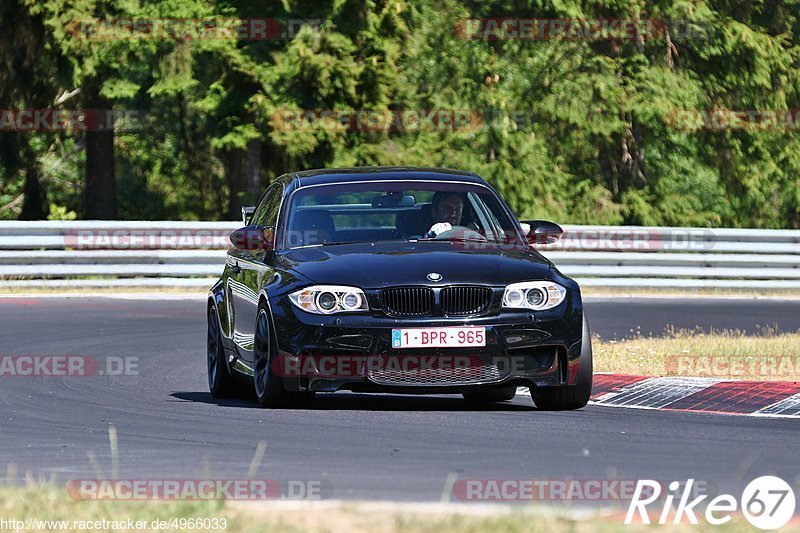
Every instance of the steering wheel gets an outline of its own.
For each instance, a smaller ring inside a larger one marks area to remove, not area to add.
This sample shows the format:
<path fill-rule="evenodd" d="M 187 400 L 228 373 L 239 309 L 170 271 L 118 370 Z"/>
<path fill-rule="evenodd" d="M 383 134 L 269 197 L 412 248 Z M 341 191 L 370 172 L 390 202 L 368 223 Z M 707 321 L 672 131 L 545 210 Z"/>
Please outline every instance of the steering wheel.
<path fill-rule="evenodd" d="M 465 226 L 452 226 L 452 229 L 443 232 L 432 238 L 435 240 L 476 240 L 482 242 L 488 242 L 488 240 L 485 236 L 470 228 Z"/>

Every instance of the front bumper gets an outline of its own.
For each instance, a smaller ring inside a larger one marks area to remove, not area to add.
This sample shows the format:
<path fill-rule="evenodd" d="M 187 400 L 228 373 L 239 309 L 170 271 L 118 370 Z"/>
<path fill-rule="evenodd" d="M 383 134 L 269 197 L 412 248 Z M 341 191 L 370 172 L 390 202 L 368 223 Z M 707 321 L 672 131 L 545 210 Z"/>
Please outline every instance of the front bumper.
<path fill-rule="evenodd" d="M 298 310 L 284 296 L 270 301 L 276 325 L 279 356 L 273 366 L 283 377 L 286 390 L 315 391 L 351 390 L 365 392 L 432 393 L 457 393 L 483 388 L 499 388 L 512 386 L 545 387 L 574 384 L 580 362 L 582 323 L 582 306 L 579 293 L 569 290 L 567 299 L 554 309 L 540 312 L 497 310 L 485 316 L 461 319 L 434 317 L 407 319 L 392 318 L 380 313 L 317 315 Z M 392 328 L 460 326 L 485 326 L 486 346 L 478 348 L 394 349 L 391 344 Z"/>

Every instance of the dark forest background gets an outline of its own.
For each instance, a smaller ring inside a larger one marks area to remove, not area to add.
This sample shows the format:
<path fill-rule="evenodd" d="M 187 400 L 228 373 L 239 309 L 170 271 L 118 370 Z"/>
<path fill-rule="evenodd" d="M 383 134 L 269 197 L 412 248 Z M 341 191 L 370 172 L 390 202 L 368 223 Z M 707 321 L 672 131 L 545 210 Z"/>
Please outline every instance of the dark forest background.
<path fill-rule="evenodd" d="M 725 117 L 729 111 L 797 110 L 800 85 L 800 5 L 792 1 L 765 0 L 669 1 L 639 0 L 573 1 L 337 0 L 333 1 L 257 0 L 2 0 L 0 8 L 0 109 L 108 110 L 125 118 L 114 131 L 0 131 L 0 219 L 238 219 L 241 203 L 250 203 L 271 180 L 285 172 L 308 168 L 377 165 L 443 166 L 474 171 L 493 183 L 520 217 L 545 218 L 567 223 L 799 228 L 800 224 L 800 120 L 771 127 L 722 127 L 701 117 Z M 288 38 L 257 39 L 217 38 L 89 38 L 76 29 L 76 20 L 167 19 L 313 19 Z M 657 34 L 628 38 L 466 39 L 460 29 L 465 18 L 491 18 L 667 20 Z M 320 127 L 286 128 L 281 116 L 297 110 L 377 111 L 428 110 L 470 110 L 483 119 L 479 127 L 410 131 L 399 128 L 369 131 Z"/>

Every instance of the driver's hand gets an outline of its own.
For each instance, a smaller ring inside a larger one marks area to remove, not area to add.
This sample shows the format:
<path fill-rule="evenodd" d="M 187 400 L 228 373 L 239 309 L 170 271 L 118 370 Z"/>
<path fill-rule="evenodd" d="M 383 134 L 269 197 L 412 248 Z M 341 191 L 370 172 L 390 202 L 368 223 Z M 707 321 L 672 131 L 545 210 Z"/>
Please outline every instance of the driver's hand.
<path fill-rule="evenodd" d="M 447 222 L 441 222 L 433 225 L 430 229 L 426 235 L 427 238 L 435 237 L 443 232 L 448 231 L 452 229 L 452 225 Z"/>

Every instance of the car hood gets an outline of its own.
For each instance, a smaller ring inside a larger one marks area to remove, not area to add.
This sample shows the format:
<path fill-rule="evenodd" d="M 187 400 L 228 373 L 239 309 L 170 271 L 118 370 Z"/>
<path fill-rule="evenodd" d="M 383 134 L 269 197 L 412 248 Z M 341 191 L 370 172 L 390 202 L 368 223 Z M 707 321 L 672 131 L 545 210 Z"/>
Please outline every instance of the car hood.
<path fill-rule="evenodd" d="M 500 286 L 519 281 L 549 279 L 551 266 L 546 259 L 531 249 L 520 247 L 500 249 L 470 249 L 447 242 L 410 242 L 400 243 L 342 245 L 297 249 L 282 254 L 280 259 L 284 267 L 302 275 L 318 284 L 335 284 L 356 286 L 365 289 L 370 289 L 401 285 L 437 285 L 426 278 L 431 272 L 441 275 L 440 285 L 461 284 L 475 284 Z"/>

